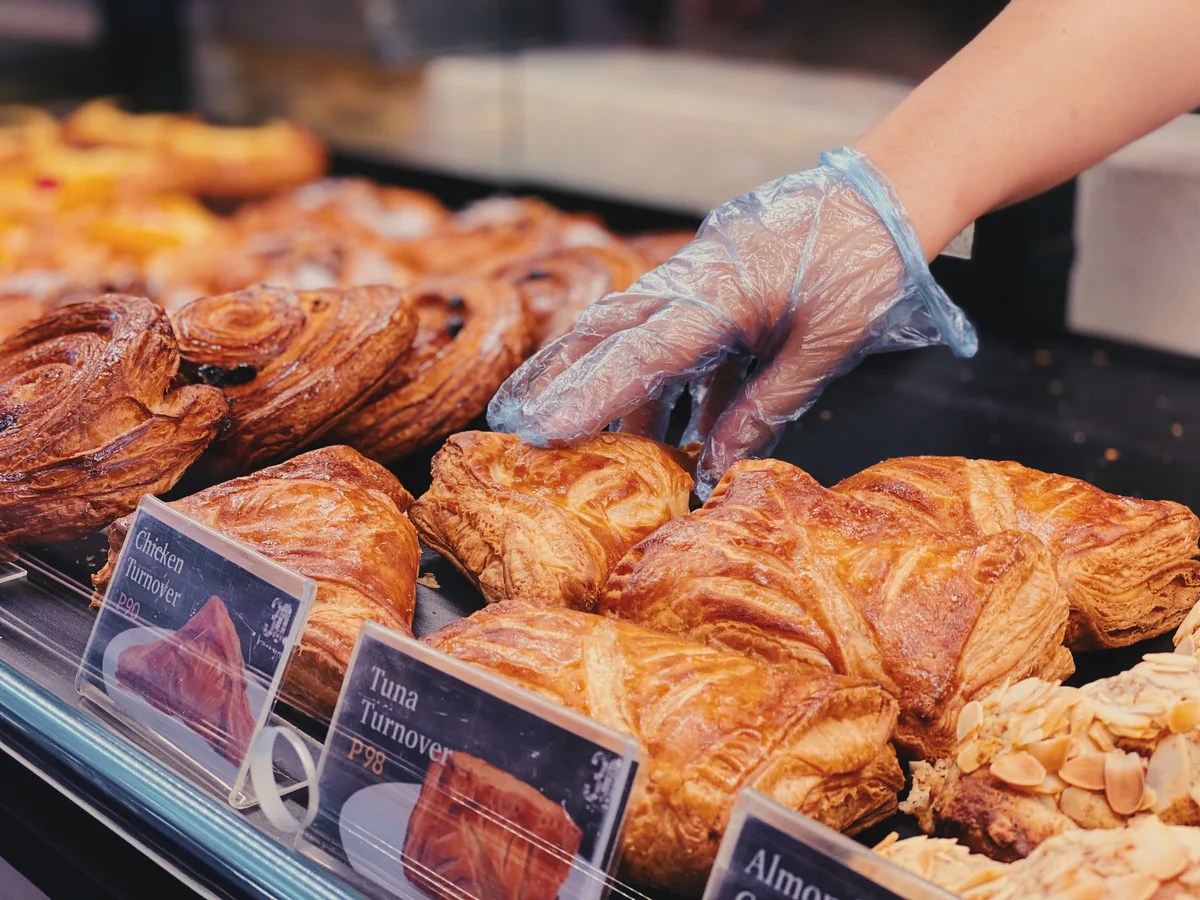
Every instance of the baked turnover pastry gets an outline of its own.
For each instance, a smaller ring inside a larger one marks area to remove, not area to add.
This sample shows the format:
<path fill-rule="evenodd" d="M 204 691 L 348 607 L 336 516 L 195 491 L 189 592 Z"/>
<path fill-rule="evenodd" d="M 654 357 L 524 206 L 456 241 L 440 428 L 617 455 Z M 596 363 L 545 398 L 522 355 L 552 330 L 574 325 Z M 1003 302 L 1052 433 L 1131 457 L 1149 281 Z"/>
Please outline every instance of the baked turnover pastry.
<path fill-rule="evenodd" d="M 967 705 L 959 714 L 955 750 L 940 762 L 913 764 L 914 789 L 906 805 L 926 831 L 958 837 L 972 849 L 1000 860 L 1020 859 L 1049 837 L 1076 828 L 1113 828 L 1140 813 L 1151 813 L 1174 824 L 1200 825 L 1200 661 L 1186 653 L 1149 654 L 1137 667 L 1078 689 L 1036 679 L 1024 680 Z"/>
<path fill-rule="evenodd" d="M 321 716 L 330 716 L 359 630 L 368 619 L 410 634 L 415 598 L 415 582 L 420 552 L 416 534 L 404 513 L 413 499 L 389 472 L 347 447 L 329 447 L 302 454 L 282 464 L 213 487 L 170 504 L 177 510 L 227 535 L 248 544 L 265 555 L 317 582 L 317 595 L 303 635 L 287 671 L 284 689 L 288 702 Z M 109 562 L 94 578 L 96 604 L 102 598 L 131 521 L 125 517 L 109 528 Z"/>
<path fill-rule="evenodd" d="M 486 608 L 425 638 L 435 648 L 500 675 L 640 740 L 646 754 L 630 799 L 623 839 L 623 867 L 629 880 L 686 895 L 701 892 L 738 791 L 751 787 L 838 830 L 856 832 L 886 817 L 894 808 L 894 796 L 903 781 L 889 738 L 896 715 L 896 704 L 878 685 L 837 675 L 806 674 L 578 611 L 506 603 Z"/>
<path fill-rule="evenodd" d="M 321 142 L 307 130 L 288 122 L 276 121 L 253 127 L 227 127 L 208 124 L 193 116 L 169 114 L 134 114 L 123 111 L 106 98 L 85 103 L 63 121 L 63 133 L 70 142 L 86 146 L 120 146 L 152 151 L 171 164 L 188 191 L 213 197 L 241 197 L 263 195 L 312 180 L 323 174 L 328 160 Z"/>
<path fill-rule="evenodd" d="M 244 660 L 237 631 L 221 598 L 213 595 L 178 631 L 151 643 L 127 648 L 118 657 L 116 676 L 119 685 L 143 697 L 156 708 L 180 718 L 216 751 L 235 766 L 239 766 L 246 755 L 256 723 L 248 702 Z"/>
<path fill-rule="evenodd" d="M 678 451 L 644 438 L 615 432 L 601 433 L 575 448 L 538 449 L 509 434 L 466 432 L 452 436 L 432 460 L 432 487 L 409 511 L 423 539 L 469 577 L 491 603 L 510 600 L 591 610 L 612 568 L 632 546 L 668 520 L 687 512 L 692 480 L 683 467 L 687 460 Z"/>
<path fill-rule="evenodd" d="M 493 898 L 497 900 L 556 900 L 571 870 L 583 833 L 563 808 L 526 783 L 476 757 L 460 752 L 451 752 L 430 765 L 408 824 L 403 851 L 405 873 L 409 881 L 431 896 L 451 900 L 464 897 Z"/>
<path fill-rule="evenodd" d="M 623 291 L 646 270 L 639 254 L 620 245 L 571 247 L 553 251 L 501 267 L 494 275 L 517 286 L 530 319 L 533 344 L 538 348 L 571 330 L 584 310 L 594 302 L 615 291 Z"/>
<path fill-rule="evenodd" d="M 911 457 L 885 461 L 843 481 L 833 489 L 887 509 L 892 513 L 957 536 L 981 536 L 1014 529 L 1034 535 L 1049 548 L 1072 611 L 1066 641 L 1073 651 L 1125 646 L 1173 630 L 1200 598 L 1200 563 L 1196 559 L 1200 518 L 1178 503 L 1137 499 L 1110 494 L 1084 481 L 1034 470 L 1013 462 L 998 462 L 950 457 Z"/>
<path fill-rule="evenodd" d="M 410 299 L 395 289 L 381 286 L 302 292 L 262 285 L 240 292 L 195 300 L 179 311 L 173 319 L 188 376 L 223 389 L 230 402 L 230 428 L 219 438 L 220 462 L 234 471 L 243 471 L 318 440 L 370 395 L 411 347 L 417 326 Z"/>
<path fill-rule="evenodd" d="M 366 403 L 338 426 L 333 436 L 375 459 L 388 463 L 462 428 L 482 413 L 494 392 L 520 363 L 529 342 L 520 298 L 512 287 L 504 282 L 458 278 L 425 280 L 406 291 L 406 301 L 416 309 L 417 333 L 410 350 Z"/>
<path fill-rule="evenodd" d="M 169 489 L 212 440 L 228 407 L 221 392 L 209 386 L 171 387 L 180 365 L 179 348 L 165 313 L 148 300 L 120 295 L 108 295 L 55 310 L 0 343 L 0 542 L 20 544 L 44 543 L 78 538 L 133 510 L 145 493 L 161 493 Z"/>
<path fill-rule="evenodd" d="M 1152 816 L 1142 816 L 1125 828 L 1090 831 L 1075 830 L 1056 836 L 1038 847 L 1029 858 L 1007 865 L 993 863 L 949 841 L 919 837 L 885 844 L 877 852 L 966 900 L 1026 900 L 1030 898 L 1108 898 L 1156 900 L 1176 900 L 1200 895 L 1200 829 L 1167 825 Z"/>
<path fill-rule="evenodd" d="M 897 743 L 917 759 L 940 755 L 951 747 L 958 710 L 973 697 L 1005 682 L 1038 673 L 1060 678 L 1074 668 L 1062 642 L 1068 612 L 1045 548 L 1034 538 L 1011 530 L 983 538 L 953 539 L 845 495 L 829 491 L 797 467 L 775 460 L 750 460 L 732 466 L 702 509 L 665 525 L 625 555 L 608 580 L 601 611 L 656 629 L 771 660 L 866 678 L 882 685 L 900 701 Z"/>

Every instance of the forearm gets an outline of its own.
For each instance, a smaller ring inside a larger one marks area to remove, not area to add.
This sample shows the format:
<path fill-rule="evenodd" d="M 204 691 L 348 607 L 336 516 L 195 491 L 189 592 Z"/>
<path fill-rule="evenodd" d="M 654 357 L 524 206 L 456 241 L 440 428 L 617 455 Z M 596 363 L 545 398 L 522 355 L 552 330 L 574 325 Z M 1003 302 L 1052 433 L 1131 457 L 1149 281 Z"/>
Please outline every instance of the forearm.
<path fill-rule="evenodd" d="M 964 227 L 986 211 L 1037 193 L 1067 179 L 1145 133 L 1200 104 L 1200 0 L 1014 0 L 983 32 L 854 144 L 891 179 L 906 206 L 930 259 Z"/>

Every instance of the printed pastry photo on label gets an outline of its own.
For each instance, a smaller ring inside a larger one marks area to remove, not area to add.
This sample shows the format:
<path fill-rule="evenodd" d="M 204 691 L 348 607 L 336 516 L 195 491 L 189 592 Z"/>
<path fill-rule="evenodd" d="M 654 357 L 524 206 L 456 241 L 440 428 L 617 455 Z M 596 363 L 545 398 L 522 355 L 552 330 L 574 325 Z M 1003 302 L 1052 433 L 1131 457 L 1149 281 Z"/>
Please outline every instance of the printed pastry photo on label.
<path fill-rule="evenodd" d="M 79 672 L 79 689 L 134 726 L 162 740 L 225 786 L 237 786 L 252 739 L 268 714 L 277 681 L 312 599 L 303 597 L 306 580 L 282 570 L 282 579 L 295 581 L 296 595 L 247 569 L 241 556 L 252 552 L 240 547 L 207 546 L 180 530 L 181 515 L 154 501 L 143 501 L 118 560 Z"/>
<path fill-rule="evenodd" d="M 370 623 L 360 637 L 322 759 L 319 777 L 320 810 L 299 843 L 304 851 L 349 872 L 360 887 L 376 896 L 545 900 L 601 897 L 636 766 L 619 735 L 611 748 L 457 677 L 426 660 L 434 651 Z"/>

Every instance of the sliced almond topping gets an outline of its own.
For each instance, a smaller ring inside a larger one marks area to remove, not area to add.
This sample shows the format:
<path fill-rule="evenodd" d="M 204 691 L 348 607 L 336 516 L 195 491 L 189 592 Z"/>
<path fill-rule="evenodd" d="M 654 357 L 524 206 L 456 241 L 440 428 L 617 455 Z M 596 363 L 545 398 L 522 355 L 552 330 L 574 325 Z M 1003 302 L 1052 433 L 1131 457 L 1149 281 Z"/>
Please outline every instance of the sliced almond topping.
<path fill-rule="evenodd" d="M 1069 726 L 1072 737 L 1077 737 L 1086 733 L 1094 718 L 1094 707 L 1090 700 L 1085 697 L 1071 708 L 1069 715 Z"/>
<path fill-rule="evenodd" d="M 1012 705 L 1017 706 L 1033 697 L 1039 687 L 1046 683 L 1035 677 L 1031 677 L 1018 682 L 1007 689 L 1004 693 L 1004 702 Z"/>
<path fill-rule="evenodd" d="M 1156 834 L 1154 839 L 1143 839 L 1138 841 L 1132 855 L 1139 869 L 1153 876 L 1160 881 L 1168 881 L 1179 875 L 1188 866 L 1188 857 L 1183 847 L 1173 840 L 1160 840 Z"/>
<path fill-rule="evenodd" d="M 1068 784 L 1085 790 L 1098 791 L 1103 790 L 1105 786 L 1105 754 L 1092 752 L 1079 755 L 1066 761 L 1057 772 L 1059 778 Z"/>
<path fill-rule="evenodd" d="M 1106 754 L 1104 771 L 1105 795 L 1113 811 L 1123 816 L 1131 815 L 1137 811 L 1142 802 L 1145 785 L 1145 778 L 1142 758 L 1135 753 L 1125 753 L 1118 750 Z"/>
<path fill-rule="evenodd" d="M 1087 734 L 1095 743 L 1098 748 L 1103 752 L 1107 752 L 1114 749 L 1115 745 L 1112 739 L 1112 735 L 1101 721 L 1094 721 L 1088 729 Z"/>
<path fill-rule="evenodd" d="M 1098 703 L 1096 707 L 1096 716 L 1108 726 L 1137 731 L 1148 729 L 1153 723 L 1152 714 L 1120 707 L 1114 704 L 1106 703 Z"/>
<path fill-rule="evenodd" d="M 1056 692 L 1045 707 L 1045 717 L 1042 729 L 1048 734 L 1052 734 L 1059 730 L 1066 722 L 1068 714 L 1073 705 L 1077 702 L 1078 696 L 1076 691 L 1068 689 L 1063 689 Z"/>
<path fill-rule="evenodd" d="M 1110 828 L 1119 826 L 1121 822 L 1101 795 L 1076 787 L 1068 786 L 1059 797 L 1060 809 L 1077 824 L 1084 828 Z"/>
<path fill-rule="evenodd" d="M 1056 795 L 1061 793 L 1068 785 L 1055 775 L 1048 773 L 1041 783 L 1030 790 L 1037 794 L 1043 794 Z"/>
<path fill-rule="evenodd" d="M 1200 699 L 1186 699 L 1175 705 L 1168 718 L 1168 727 L 1173 734 L 1181 734 L 1192 731 L 1200 724 Z"/>
<path fill-rule="evenodd" d="M 1195 656 L 1195 645 L 1193 636 L 1189 634 L 1182 638 L 1176 646 L 1175 651 L 1176 654 L 1191 656 Z"/>
<path fill-rule="evenodd" d="M 961 742 L 966 737 L 977 729 L 983 720 L 984 712 L 982 704 L 978 700 L 973 700 L 964 705 L 959 714 L 957 722 L 957 740 Z"/>
<path fill-rule="evenodd" d="M 1189 654 L 1182 654 L 1178 652 L 1172 653 L 1150 653 L 1143 656 L 1144 661 L 1153 665 L 1183 671 L 1195 671 L 1200 670 L 1200 661 Z"/>
<path fill-rule="evenodd" d="M 958 766 L 964 773 L 969 774 L 977 770 L 982 764 L 982 750 L 979 742 L 974 741 L 959 750 L 956 756 L 956 762 Z"/>
<path fill-rule="evenodd" d="M 1186 738 L 1181 735 L 1175 735 L 1160 742 L 1154 751 L 1147 766 L 1145 778 L 1147 786 L 1156 793 L 1156 801 L 1153 808 L 1155 812 L 1162 812 L 1184 797 L 1188 796 L 1190 784 L 1190 751 Z"/>
<path fill-rule="evenodd" d="M 1036 787 L 1042 783 L 1046 776 L 1046 770 L 1034 756 L 1024 750 L 1000 754 L 990 764 L 990 771 L 993 776 L 1010 785 L 1029 788 Z"/>
<path fill-rule="evenodd" d="M 1107 896 L 1124 900 L 1149 900 L 1159 889 L 1159 880 L 1147 872 L 1136 871 L 1109 880 L 1107 886 Z"/>
<path fill-rule="evenodd" d="M 1144 790 L 1143 797 L 1137 812 L 1146 812 L 1151 810 L 1157 805 L 1157 793 L 1153 788 L 1147 787 Z"/>
<path fill-rule="evenodd" d="M 1027 751 L 1037 759 L 1048 772 L 1056 773 L 1066 761 L 1071 744 L 1070 737 L 1065 734 L 1055 738 L 1049 738 L 1032 744 L 1027 747 Z"/>

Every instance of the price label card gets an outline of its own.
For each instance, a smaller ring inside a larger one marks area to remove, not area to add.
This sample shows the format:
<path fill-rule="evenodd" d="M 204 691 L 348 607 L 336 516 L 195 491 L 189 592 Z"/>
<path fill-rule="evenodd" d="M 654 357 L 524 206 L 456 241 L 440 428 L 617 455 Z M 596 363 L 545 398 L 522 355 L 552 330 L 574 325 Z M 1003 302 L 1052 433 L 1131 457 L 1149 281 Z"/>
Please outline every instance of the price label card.
<path fill-rule="evenodd" d="M 567 898 L 597 898 L 605 894 L 627 802 L 638 767 L 637 741 L 374 623 L 366 623 L 359 637 L 318 769 L 320 805 L 314 821 L 298 839 L 298 849 L 331 868 L 371 895 L 408 897 Z"/>
<path fill-rule="evenodd" d="M 901 868 L 845 836 L 783 806 L 755 791 L 743 790 L 734 809 L 704 895 L 704 900 L 927 900 L 952 900 L 952 895 Z"/>
<path fill-rule="evenodd" d="M 228 792 L 229 802 L 240 809 L 256 802 L 247 779 L 251 744 L 270 716 L 283 674 L 315 597 L 315 583 L 148 496 L 140 503 L 114 567 L 113 574 L 87 646 L 77 678 L 79 692 L 103 708 L 160 751 L 184 764 L 192 773 Z"/>

